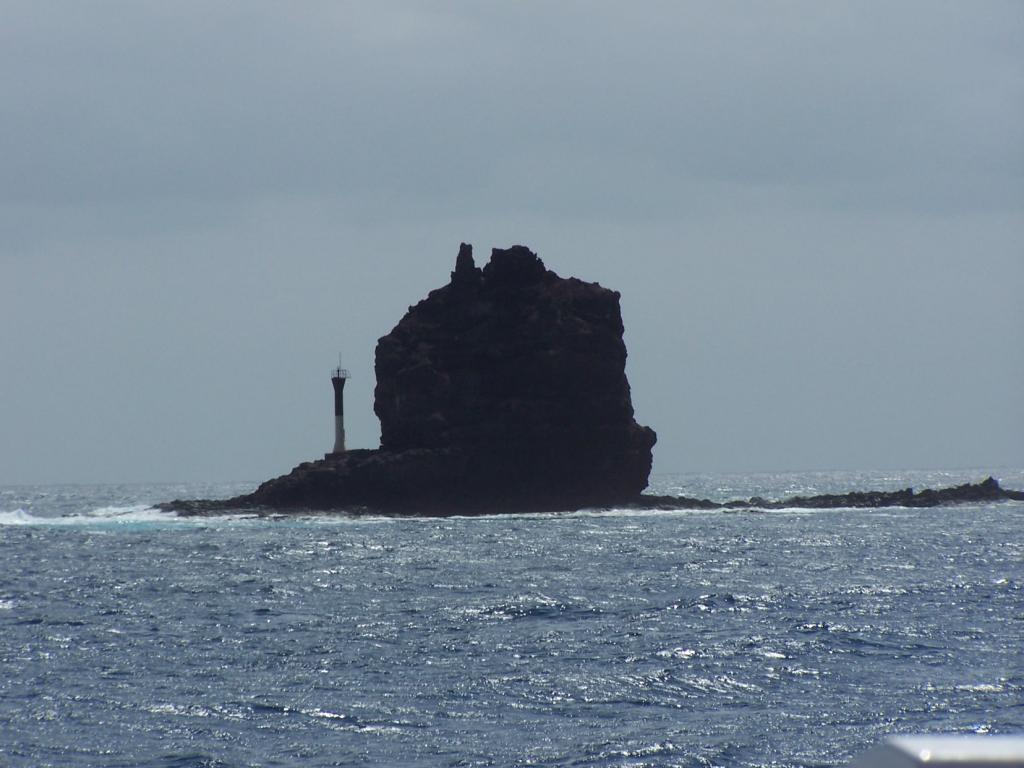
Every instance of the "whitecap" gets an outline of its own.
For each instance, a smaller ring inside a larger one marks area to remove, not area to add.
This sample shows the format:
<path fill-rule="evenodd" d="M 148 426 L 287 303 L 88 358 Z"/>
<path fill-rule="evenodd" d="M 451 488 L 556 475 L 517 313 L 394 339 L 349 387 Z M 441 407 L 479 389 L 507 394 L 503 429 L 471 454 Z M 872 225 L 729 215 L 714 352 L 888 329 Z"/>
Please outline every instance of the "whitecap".
<path fill-rule="evenodd" d="M 199 705 L 186 705 L 170 703 L 163 703 L 144 706 L 144 710 L 154 714 L 164 714 L 176 716 L 193 717 L 211 717 L 215 713 L 206 708 Z"/>
<path fill-rule="evenodd" d="M 980 693 L 1000 693 L 1005 689 L 1001 684 L 981 683 L 977 684 L 966 684 L 956 685 L 954 689 L 961 692 Z"/>
<path fill-rule="evenodd" d="M 19 508 L 11 511 L 0 511 L 0 525 L 20 525 L 45 524 L 48 518 L 38 518 L 32 515 L 24 509 Z"/>
<path fill-rule="evenodd" d="M 317 718 L 341 720 L 347 719 L 347 715 L 328 711 L 318 708 L 310 710 L 302 710 L 302 713 L 308 716 Z"/>
<path fill-rule="evenodd" d="M 161 510 L 147 504 L 137 504 L 125 506 L 107 506 L 68 515 L 38 515 L 21 507 L 11 511 L 0 511 L 0 526 L 52 526 L 57 527 L 80 526 L 101 526 L 135 524 L 178 524 L 203 525 L 243 522 L 248 522 L 256 518 L 251 515 L 230 514 L 211 516 L 181 517 L 174 513 Z"/>
<path fill-rule="evenodd" d="M 688 659 L 697 655 L 697 651 L 693 649 L 678 647 L 677 648 L 660 650 L 655 655 L 660 658 Z"/>
<path fill-rule="evenodd" d="M 74 515 L 53 516 L 35 515 L 31 511 L 21 508 L 12 511 L 0 512 L 0 525 L 70 526 L 115 523 L 161 522 L 176 519 L 173 514 L 161 511 L 149 505 L 138 504 L 124 507 L 103 507 Z"/>

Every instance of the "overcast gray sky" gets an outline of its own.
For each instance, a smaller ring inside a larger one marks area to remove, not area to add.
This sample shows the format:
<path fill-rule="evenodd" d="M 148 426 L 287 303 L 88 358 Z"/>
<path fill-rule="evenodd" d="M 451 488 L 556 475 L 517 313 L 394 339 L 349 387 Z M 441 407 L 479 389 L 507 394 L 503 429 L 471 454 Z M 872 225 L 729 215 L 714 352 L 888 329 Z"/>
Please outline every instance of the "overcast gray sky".
<path fill-rule="evenodd" d="M 341 350 L 353 375 L 346 397 L 350 445 L 373 447 L 380 436 L 372 405 L 374 345 L 415 301 L 447 281 L 460 241 L 473 242 L 480 262 L 495 245 L 527 244 L 554 270 L 620 290 L 637 420 L 658 430 L 655 472 L 1024 466 L 1024 3 L 1018 2 L 378 2 L 0 1 L 0 482 L 266 479 L 332 447 L 331 370 Z"/>

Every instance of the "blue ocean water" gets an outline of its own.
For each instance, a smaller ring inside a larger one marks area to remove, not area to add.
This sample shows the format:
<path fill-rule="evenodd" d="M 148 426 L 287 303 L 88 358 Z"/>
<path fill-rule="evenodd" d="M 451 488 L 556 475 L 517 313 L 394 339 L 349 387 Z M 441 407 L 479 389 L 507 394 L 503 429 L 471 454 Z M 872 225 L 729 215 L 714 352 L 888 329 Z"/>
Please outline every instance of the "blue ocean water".
<path fill-rule="evenodd" d="M 887 734 L 917 732 L 1022 732 L 1024 723 L 1024 503 L 919 509 L 740 512 L 601 512 L 473 518 L 405 519 L 327 517 L 178 519 L 150 508 L 153 502 L 185 496 L 231 496 L 252 485 L 0 487 L 0 766 L 817 766 L 841 764 Z M 657 477 L 652 491 L 718 498 L 947 485 L 983 479 L 986 472 L 899 472 Z M 1024 470 L 996 472 L 1005 487 L 1024 488 Z"/>

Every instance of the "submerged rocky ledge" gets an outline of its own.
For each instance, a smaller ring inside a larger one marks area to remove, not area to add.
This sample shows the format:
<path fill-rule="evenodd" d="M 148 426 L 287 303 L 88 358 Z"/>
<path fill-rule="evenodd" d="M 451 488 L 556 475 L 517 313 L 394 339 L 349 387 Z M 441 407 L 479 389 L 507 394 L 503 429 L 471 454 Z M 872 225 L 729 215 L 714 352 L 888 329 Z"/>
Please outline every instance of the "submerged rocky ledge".
<path fill-rule="evenodd" d="M 618 293 L 593 283 L 558 276 L 527 248 L 494 249 L 484 268 L 475 266 L 471 246 L 462 243 L 450 281 L 414 306 L 376 346 L 374 410 L 381 423 L 381 448 L 344 451 L 343 430 L 335 453 L 297 466 L 290 473 L 263 483 L 255 492 L 227 500 L 175 500 L 158 506 L 182 515 L 215 514 L 232 511 L 285 512 L 340 511 L 348 513 L 439 515 L 553 511 L 618 507 L 661 509 L 741 509 L 921 506 L 1024 498 L 1024 494 L 1002 490 L 994 479 L 938 491 L 860 492 L 771 501 L 758 498 L 720 503 L 702 499 L 645 495 L 657 435 L 635 421 L 625 369 L 626 355 Z"/>

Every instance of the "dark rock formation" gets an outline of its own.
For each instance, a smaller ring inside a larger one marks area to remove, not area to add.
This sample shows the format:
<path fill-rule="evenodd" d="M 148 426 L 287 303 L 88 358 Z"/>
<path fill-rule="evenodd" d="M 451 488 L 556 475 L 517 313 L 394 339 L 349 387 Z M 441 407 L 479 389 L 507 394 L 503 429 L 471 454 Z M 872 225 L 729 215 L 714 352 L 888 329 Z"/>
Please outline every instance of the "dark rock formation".
<path fill-rule="evenodd" d="M 306 509 L 330 509 L 328 501 L 336 494 L 339 486 L 345 486 L 345 492 L 366 500 L 347 507 L 346 511 L 357 513 L 377 509 L 388 510 L 388 505 L 374 506 L 368 500 L 380 491 L 373 484 L 378 477 L 394 475 L 399 470 L 406 478 L 421 480 L 434 470 L 448 470 L 446 462 L 429 463 L 430 452 L 417 451 L 391 455 L 378 451 L 351 451 L 344 457 L 300 465 L 288 475 L 266 483 L 254 494 L 223 501 L 177 501 L 157 506 L 182 515 L 203 515 L 242 509 L 260 514 L 294 507 L 289 501 L 300 490 L 310 501 Z M 622 506 L 634 509 L 672 510 L 720 510 L 724 512 L 762 512 L 766 510 L 792 508 L 815 509 L 904 507 L 916 508 L 1013 501 L 1024 501 L 1024 491 L 1003 489 L 993 477 L 981 482 L 937 490 L 927 489 L 916 492 L 911 488 L 892 492 L 855 492 L 771 500 L 758 497 L 722 502 L 677 496 L 640 495 Z M 411 513 L 444 514 L 452 510 L 436 504 L 433 508 L 405 509 Z M 356 489 L 351 482 L 352 477 L 369 479 L 368 493 Z"/>
<path fill-rule="evenodd" d="M 207 514 L 230 510 L 282 511 L 331 510 L 401 514 L 477 514 L 619 506 L 666 509 L 749 509 L 923 506 L 1024 499 L 1024 493 L 1003 490 L 994 479 L 937 491 L 859 492 L 771 501 L 757 497 L 723 503 L 699 499 L 641 495 L 650 473 L 655 433 L 635 423 L 625 368 L 626 355 L 618 294 L 600 286 L 557 276 L 526 248 L 495 249 L 483 270 L 476 267 L 470 246 L 462 244 L 449 284 L 436 290 L 409 311 L 377 345 L 375 411 L 381 421 L 382 445 L 378 450 L 355 450 L 300 465 L 286 475 L 263 483 L 254 493 L 224 501 L 174 501 L 160 507 L 184 514 Z"/>
<path fill-rule="evenodd" d="M 220 506 L 320 509 L 369 508 L 387 511 L 488 513 L 498 511 L 561 510 L 634 501 L 647 485 L 656 433 L 635 423 L 625 369 L 626 354 L 618 293 L 574 278 L 562 279 L 526 248 L 495 249 L 483 270 L 475 266 L 470 245 L 462 244 L 450 282 L 416 305 L 376 347 L 375 411 L 381 421 L 381 449 L 373 451 L 354 451 L 298 466 L 289 474 L 263 484 L 256 492 Z"/>
<path fill-rule="evenodd" d="M 457 478 L 437 489 L 446 504 L 463 500 L 472 505 L 499 503 L 500 507 L 563 509 L 635 498 L 647 484 L 655 433 L 635 423 L 625 368 L 626 355 L 618 293 L 549 271 L 535 254 L 521 246 L 495 251 L 482 271 L 474 266 L 470 245 L 462 245 L 450 285 L 435 291 L 408 312 L 391 333 L 379 340 L 376 353 L 375 411 L 381 422 L 381 450 L 394 455 L 413 450 L 443 451 Z"/>
<path fill-rule="evenodd" d="M 933 507 L 957 504 L 993 502 L 1013 500 L 1024 501 L 1024 492 L 1005 489 L 991 476 L 979 483 L 962 485 L 940 490 L 925 489 L 915 493 L 912 488 L 891 492 L 851 492 L 843 494 L 830 494 L 770 501 L 759 497 L 718 503 L 705 499 L 695 499 L 683 497 L 643 495 L 632 505 L 639 508 L 670 509 L 737 509 L 744 508 L 755 510 L 797 508 L 818 509 L 851 508 L 920 507 Z"/>

